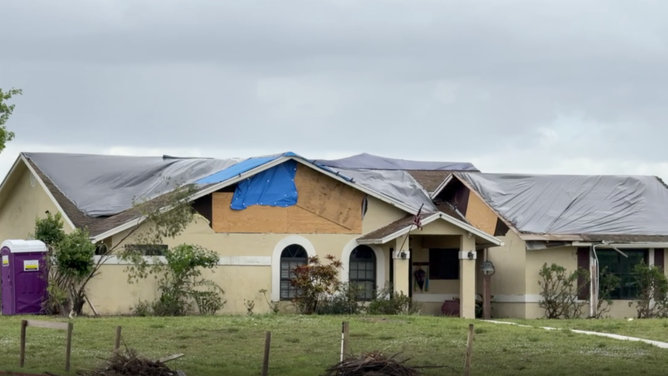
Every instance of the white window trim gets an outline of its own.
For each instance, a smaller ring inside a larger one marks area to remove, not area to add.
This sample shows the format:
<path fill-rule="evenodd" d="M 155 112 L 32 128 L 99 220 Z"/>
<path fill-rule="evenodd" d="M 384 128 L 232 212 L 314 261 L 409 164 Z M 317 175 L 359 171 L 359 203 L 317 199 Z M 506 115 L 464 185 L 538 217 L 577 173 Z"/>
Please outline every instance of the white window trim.
<path fill-rule="evenodd" d="M 271 299 L 274 303 L 280 301 L 280 272 L 281 254 L 286 247 L 294 244 L 302 246 L 306 250 L 308 257 L 312 257 L 316 255 L 315 248 L 309 240 L 301 236 L 295 235 L 291 235 L 279 241 L 273 250 L 271 267 L 272 269 L 272 280 Z"/>
<path fill-rule="evenodd" d="M 385 255 L 383 250 L 375 245 L 365 244 L 364 245 L 368 246 L 374 251 L 376 258 L 376 280 L 378 290 L 385 288 L 386 279 L 385 266 Z M 357 239 L 351 239 L 345 246 L 342 252 L 341 260 L 343 268 L 340 277 L 341 283 L 347 283 L 349 280 L 350 260 L 350 256 L 352 252 L 356 247 L 362 245 L 357 242 Z"/>

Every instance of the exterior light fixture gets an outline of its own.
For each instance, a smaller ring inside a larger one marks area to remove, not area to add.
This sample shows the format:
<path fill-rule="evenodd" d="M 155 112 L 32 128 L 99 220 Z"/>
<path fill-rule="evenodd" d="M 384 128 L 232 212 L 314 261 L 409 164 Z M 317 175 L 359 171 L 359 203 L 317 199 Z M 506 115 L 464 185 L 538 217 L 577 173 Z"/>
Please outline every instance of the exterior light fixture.
<path fill-rule="evenodd" d="M 486 276 L 490 276 L 494 274 L 495 272 L 495 268 L 493 263 L 489 260 L 485 260 L 482 265 L 481 268 L 482 273 Z"/>
<path fill-rule="evenodd" d="M 467 255 L 470 260 L 473 260 L 474 258 L 474 253 L 471 251 L 469 251 Z"/>

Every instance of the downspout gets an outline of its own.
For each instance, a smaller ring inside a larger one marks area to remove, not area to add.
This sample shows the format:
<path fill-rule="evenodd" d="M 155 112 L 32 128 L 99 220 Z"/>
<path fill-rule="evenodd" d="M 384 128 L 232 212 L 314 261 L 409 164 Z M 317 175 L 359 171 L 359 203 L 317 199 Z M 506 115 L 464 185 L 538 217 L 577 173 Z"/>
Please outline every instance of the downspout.
<path fill-rule="evenodd" d="M 599 278 L 598 267 L 599 263 L 596 251 L 596 247 L 605 244 L 595 244 L 591 247 L 593 258 L 590 257 L 590 263 L 591 261 L 590 270 L 590 317 L 596 317 L 597 312 L 598 298 Z"/>
<path fill-rule="evenodd" d="M 610 247 L 619 253 L 623 256 L 628 258 L 628 255 L 621 251 L 610 243 L 604 241 L 604 242 L 597 244 L 592 245 L 592 250 L 593 258 L 589 258 L 592 263 L 590 266 L 590 317 L 595 317 L 597 313 L 597 308 L 599 296 L 599 290 L 600 284 L 599 277 L 599 262 L 596 251 L 596 246 L 606 246 Z"/>

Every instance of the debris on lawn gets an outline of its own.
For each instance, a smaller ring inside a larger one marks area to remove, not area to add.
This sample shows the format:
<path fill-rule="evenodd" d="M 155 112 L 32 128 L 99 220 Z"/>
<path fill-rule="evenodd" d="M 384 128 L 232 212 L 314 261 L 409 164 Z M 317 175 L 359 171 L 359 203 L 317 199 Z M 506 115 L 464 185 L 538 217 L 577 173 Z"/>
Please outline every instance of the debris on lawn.
<path fill-rule="evenodd" d="M 152 360 L 139 356 L 134 349 L 126 349 L 126 352 L 115 352 L 111 358 L 107 359 L 104 365 L 92 371 L 81 371 L 76 374 L 83 376 L 186 376 L 182 371 L 172 370 L 164 364 L 166 362 L 180 357 L 184 354 L 178 354 L 157 360 Z"/>
<path fill-rule="evenodd" d="M 407 359 L 402 361 L 394 360 L 398 354 L 388 357 L 377 351 L 363 354 L 358 358 L 351 357 L 327 369 L 325 376 L 417 376 L 421 375 L 417 368 L 426 368 L 424 367 L 410 367 L 406 365 Z"/>

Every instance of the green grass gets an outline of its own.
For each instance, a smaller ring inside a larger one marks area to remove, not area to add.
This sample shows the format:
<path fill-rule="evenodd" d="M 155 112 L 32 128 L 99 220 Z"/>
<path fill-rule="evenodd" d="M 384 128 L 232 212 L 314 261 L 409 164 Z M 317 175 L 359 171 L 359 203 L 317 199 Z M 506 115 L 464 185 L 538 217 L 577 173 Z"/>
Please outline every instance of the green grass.
<path fill-rule="evenodd" d="M 616 334 L 659 341 L 668 342 L 668 319 L 635 319 L 631 321 L 624 319 L 609 319 L 589 320 L 585 319 L 575 320 L 549 320 L 545 319 L 535 320 L 519 320 L 509 319 L 504 321 L 508 321 L 526 325 L 584 330 L 590 331 Z"/>
<path fill-rule="evenodd" d="M 116 326 L 122 324 L 124 339 L 129 346 L 150 357 L 160 357 L 182 352 L 186 356 L 169 363 L 174 368 L 182 369 L 190 376 L 239 375 L 255 376 L 260 374 L 265 330 L 272 332 L 270 375 L 309 376 L 320 375 L 330 365 L 339 360 L 341 321 L 350 321 L 351 347 L 354 352 L 380 350 L 388 354 L 404 351 L 401 356 L 410 357 L 412 365 L 447 365 L 451 368 L 425 370 L 426 375 L 462 375 L 468 323 L 474 322 L 476 331 L 473 355 L 473 375 L 621 375 L 636 374 L 655 375 L 668 373 L 667 351 L 643 343 L 622 341 L 578 334 L 567 331 L 551 331 L 441 317 L 386 317 L 364 316 L 350 317 L 278 315 L 248 317 L 240 316 L 162 318 L 79 318 L 74 320 L 72 371 L 79 367 L 90 368 L 102 357 L 108 356 L 113 347 Z M 65 333 L 53 329 L 29 328 L 25 371 L 40 373 L 47 371 L 63 375 Z M 21 317 L 0 317 L 0 369 L 18 371 L 19 338 Z"/>

